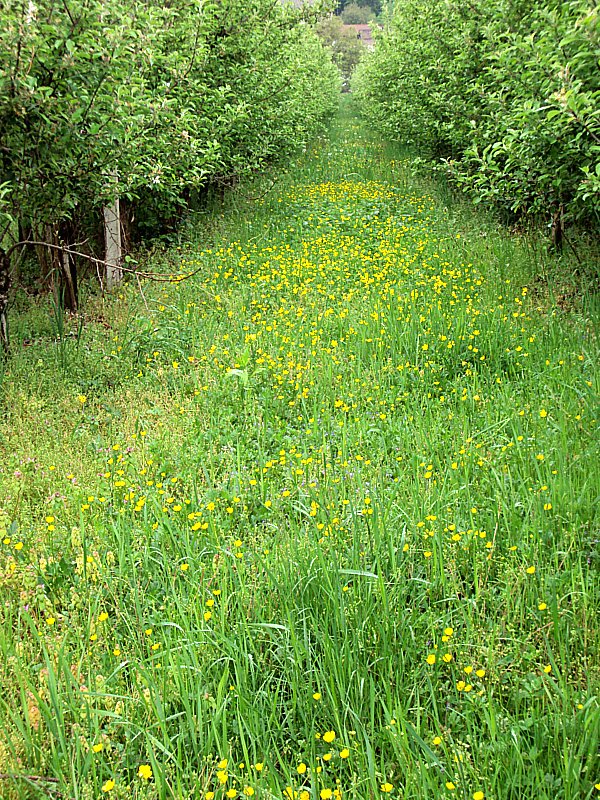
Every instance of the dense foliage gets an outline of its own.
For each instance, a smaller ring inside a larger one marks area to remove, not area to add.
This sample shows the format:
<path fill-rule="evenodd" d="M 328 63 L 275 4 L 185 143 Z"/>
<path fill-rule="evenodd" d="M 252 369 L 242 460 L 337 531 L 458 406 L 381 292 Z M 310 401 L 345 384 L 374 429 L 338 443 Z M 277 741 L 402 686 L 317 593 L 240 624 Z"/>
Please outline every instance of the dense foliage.
<path fill-rule="evenodd" d="M 339 81 L 337 70 L 309 24 L 318 15 L 287 4 L 256 0 L 217 3 L 182 0 L 165 4 L 150 0 L 43 0 L 26 3 L 4 0 L 0 4 L 3 23 L 0 38 L 0 246 L 6 247 L 25 232 L 33 239 L 53 242 L 93 238 L 97 233 L 101 206 L 118 194 L 130 200 L 131 214 L 146 233 L 177 217 L 209 182 L 258 170 L 305 144 L 335 107 Z"/>
<path fill-rule="evenodd" d="M 350 85 L 350 78 L 363 53 L 365 46 L 362 40 L 358 38 L 355 29 L 344 24 L 341 17 L 336 15 L 332 15 L 319 23 L 316 30 L 321 39 L 331 52 L 333 61 L 339 69 L 342 75 L 344 92 L 348 90 Z"/>
<path fill-rule="evenodd" d="M 348 25 L 361 24 L 366 24 L 374 15 L 372 8 L 367 5 L 359 5 L 356 3 L 350 3 L 346 5 L 341 13 L 341 17 L 344 23 Z"/>
<path fill-rule="evenodd" d="M 511 215 L 531 215 L 549 220 L 558 215 L 597 226 L 600 216 L 600 20 L 597 0 L 534 2 L 530 0 L 477 0 L 468 4 L 446 0 L 398 0 L 375 50 L 361 65 L 354 85 L 364 113 L 390 136 L 415 144 L 434 160 L 445 159 L 450 174 L 478 201 L 487 201 Z"/>
<path fill-rule="evenodd" d="M 381 0 L 339 0 L 337 4 L 337 12 L 342 16 L 348 7 L 357 8 L 355 7 L 363 8 L 371 9 L 371 18 L 380 14 L 382 8 L 382 4 Z"/>

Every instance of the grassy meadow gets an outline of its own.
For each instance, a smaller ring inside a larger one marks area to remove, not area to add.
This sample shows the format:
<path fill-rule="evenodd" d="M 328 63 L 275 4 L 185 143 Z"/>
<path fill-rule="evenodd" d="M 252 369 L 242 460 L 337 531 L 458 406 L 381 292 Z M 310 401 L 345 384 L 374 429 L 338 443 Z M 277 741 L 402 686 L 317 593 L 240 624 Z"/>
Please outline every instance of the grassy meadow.
<path fill-rule="evenodd" d="M 174 275 L 196 272 L 188 281 L 126 282 L 114 297 L 86 297 L 82 319 L 62 316 L 45 297 L 28 302 L 28 311 L 12 313 L 14 352 L 2 375 L 0 512 L 0 797 L 78 800 L 267 798 L 271 800 L 351 799 L 576 800 L 598 796 L 600 536 L 598 305 L 566 288 L 569 263 L 506 233 L 412 172 L 410 158 L 369 135 L 345 105 L 329 136 L 288 166 L 273 186 L 243 187 L 183 231 L 180 243 L 153 255 L 154 269 Z"/>

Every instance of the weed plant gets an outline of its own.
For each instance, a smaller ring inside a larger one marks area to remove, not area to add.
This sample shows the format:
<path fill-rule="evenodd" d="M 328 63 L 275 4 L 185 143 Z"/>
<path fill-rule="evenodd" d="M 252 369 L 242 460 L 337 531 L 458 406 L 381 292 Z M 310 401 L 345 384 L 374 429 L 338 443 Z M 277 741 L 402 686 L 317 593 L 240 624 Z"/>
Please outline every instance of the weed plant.
<path fill-rule="evenodd" d="M 599 527 L 597 319 L 591 297 L 565 307 L 537 281 L 532 250 L 414 179 L 409 161 L 360 129 L 346 106 L 330 137 L 295 162 L 260 201 L 237 192 L 206 226 L 189 226 L 189 241 L 165 253 L 158 268 L 200 272 L 188 281 L 124 286 L 115 297 L 90 299 L 86 324 L 56 314 L 53 328 L 40 304 L 17 319 L 12 332 L 17 345 L 3 377 L 0 572 L 0 797 L 10 800 L 39 797 L 99 800 L 249 797 L 296 800 L 377 798 L 499 800 L 591 798 L 598 790 L 598 605 Z"/>

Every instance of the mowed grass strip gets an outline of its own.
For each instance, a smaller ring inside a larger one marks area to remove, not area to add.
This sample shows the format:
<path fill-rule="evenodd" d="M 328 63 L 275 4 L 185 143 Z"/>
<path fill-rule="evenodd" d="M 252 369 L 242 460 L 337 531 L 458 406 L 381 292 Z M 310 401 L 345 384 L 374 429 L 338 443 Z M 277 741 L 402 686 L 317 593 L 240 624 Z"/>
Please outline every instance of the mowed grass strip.
<path fill-rule="evenodd" d="M 589 297 L 565 310 L 539 282 L 532 250 L 413 178 L 410 162 L 364 132 L 345 107 L 329 138 L 301 157 L 261 201 L 237 194 L 205 224 L 190 229 L 189 241 L 164 253 L 159 268 L 179 274 L 200 268 L 194 279 L 165 285 L 125 285 L 115 298 L 89 298 L 86 325 L 50 314 L 42 301 L 14 321 L 16 348 L 3 376 L 0 571 L 0 797 L 95 798 L 344 798 L 588 799 L 598 792 L 598 365 L 597 318 Z"/>

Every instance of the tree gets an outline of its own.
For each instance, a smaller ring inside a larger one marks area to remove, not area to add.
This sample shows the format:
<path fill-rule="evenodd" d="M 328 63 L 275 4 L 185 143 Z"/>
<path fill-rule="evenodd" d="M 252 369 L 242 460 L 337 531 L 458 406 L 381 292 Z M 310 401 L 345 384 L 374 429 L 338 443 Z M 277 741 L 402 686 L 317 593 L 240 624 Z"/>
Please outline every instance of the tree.
<path fill-rule="evenodd" d="M 355 31 L 346 27 L 338 16 L 333 15 L 317 24 L 317 33 L 325 45 L 331 50 L 333 62 L 337 65 L 343 77 L 345 90 L 349 88 L 349 80 L 365 49 L 364 45 L 361 40 L 357 38 Z"/>
<path fill-rule="evenodd" d="M 341 14 L 341 18 L 345 24 L 367 24 L 374 15 L 373 10 L 369 5 L 358 5 L 355 1 L 345 6 Z"/>

